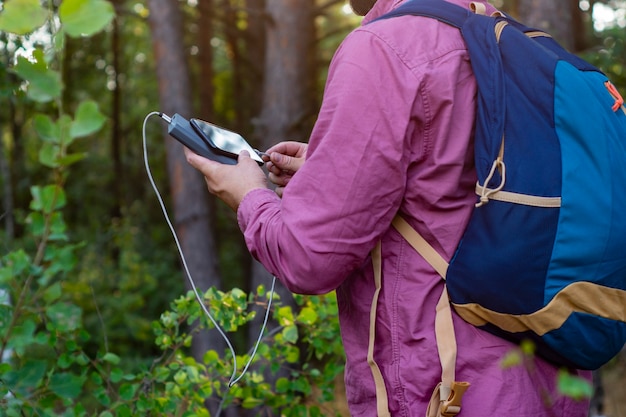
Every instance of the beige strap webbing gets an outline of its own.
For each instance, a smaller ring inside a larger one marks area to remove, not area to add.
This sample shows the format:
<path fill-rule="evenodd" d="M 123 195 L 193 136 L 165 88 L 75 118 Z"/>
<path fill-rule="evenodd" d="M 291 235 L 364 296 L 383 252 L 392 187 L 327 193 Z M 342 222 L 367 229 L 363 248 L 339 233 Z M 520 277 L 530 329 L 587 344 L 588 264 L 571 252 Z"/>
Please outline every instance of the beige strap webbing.
<path fill-rule="evenodd" d="M 392 224 L 396 229 L 411 245 L 435 270 L 445 281 L 448 266 L 448 262 L 417 232 L 400 216 L 397 216 L 393 219 Z"/>
<path fill-rule="evenodd" d="M 451 306 L 446 286 L 445 285 L 436 307 L 435 326 L 436 341 L 442 369 L 441 381 L 435 389 L 426 413 L 426 417 L 452 417 L 460 412 L 462 396 L 470 384 L 466 382 L 455 382 L 455 368 L 457 352 L 457 347 L 452 317 Z M 416 231 L 398 214 L 391 223 L 405 239 L 435 270 L 445 281 L 448 266 L 448 262 Z"/>
<path fill-rule="evenodd" d="M 549 208 L 556 208 L 561 207 L 561 197 L 548 197 L 536 196 L 499 190 L 485 187 L 481 185 L 477 181 L 475 188 L 476 194 L 480 197 L 486 196 L 487 200 L 494 200 L 529 206 Z"/>
<path fill-rule="evenodd" d="M 378 417 L 390 417 L 387 392 L 382 374 L 377 364 L 374 359 L 374 350 L 377 308 L 379 296 L 382 284 L 382 265 L 381 242 L 378 242 L 376 246 L 371 253 L 374 272 L 375 290 L 371 306 L 370 315 L 369 338 L 367 356 L 367 361 L 369 365 L 375 382 L 377 406 L 377 413 Z"/>

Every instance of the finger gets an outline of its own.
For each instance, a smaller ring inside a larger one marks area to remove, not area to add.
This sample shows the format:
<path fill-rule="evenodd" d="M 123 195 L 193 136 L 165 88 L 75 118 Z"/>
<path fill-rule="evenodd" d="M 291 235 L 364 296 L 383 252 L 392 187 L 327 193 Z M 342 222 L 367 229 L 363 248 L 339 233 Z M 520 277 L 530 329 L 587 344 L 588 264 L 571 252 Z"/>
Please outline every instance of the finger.
<path fill-rule="evenodd" d="M 265 153 L 270 154 L 273 152 L 278 152 L 282 154 L 291 155 L 297 155 L 301 150 L 303 146 L 304 146 L 302 142 L 292 141 L 284 141 L 270 147 Z"/>
<path fill-rule="evenodd" d="M 206 176 L 210 176 L 212 173 L 215 164 L 220 165 L 216 162 L 212 161 L 197 154 L 192 151 L 185 148 L 185 155 L 188 163 L 193 167 L 198 170 Z"/>
<path fill-rule="evenodd" d="M 293 175 L 293 172 L 289 171 L 283 170 L 279 167 L 273 164 L 269 164 L 271 165 L 267 166 L 268 172 L 275 174 L 276 176 L 287 175 Z"/>
<path fill-rule="evenodd" d="M 296 158 L 276 152 L 272 152 L 270 155 L 271 160 L 274 165 L 279 168 L 283 171 L 291 172 L 292 173 L 298 170 L 298 169 L 301 164 L 300 160 Z"/>
<path fill-rule="evenodd" d="M 282 198 L 284 190 L 284 187 L 276 187 L 275 189 L 275 193 L 280 197 Z"/>
<path fill-rule="evenodd" d="M 292 177 L 287 175 L 278 175 L 271 173 L 269 173 L 268 177 L 269 181 L 276 185 L 285 187 L 289 182 Z"/>

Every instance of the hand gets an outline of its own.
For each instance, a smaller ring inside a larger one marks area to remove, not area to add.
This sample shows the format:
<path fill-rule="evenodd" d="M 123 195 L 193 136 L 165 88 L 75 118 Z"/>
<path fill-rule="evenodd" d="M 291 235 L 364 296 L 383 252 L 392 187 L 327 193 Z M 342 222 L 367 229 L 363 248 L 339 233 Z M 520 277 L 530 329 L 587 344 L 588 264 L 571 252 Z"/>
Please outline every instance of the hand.
<path fill-rule="evenodd" d="M 241 202 L 246 194 L 254 189 L 267 188 L 267 182 L 264 173 L 255 161 L 251 159 L 248 151 L 242 151 L 239 156 L 237 165 L 229 165 L 216 162 L 200 156 L 185 147 L 185 153 L 188 163 L 199 171 L 204 175 L 209 191 L 225 202 L 230 207 L 236 212 Z"/>
<path fill-rule="evenodd" d="M 293 176 L 299 169 L 305 161 L 308 144 L 291 141 L 286 141 L 273 146 L 266 151 L 270 158 L 265 157 L 266 162 L 266 166 L 269 172 L 269 180 L 277 186 L 275 192 L 281 197 L 286 186 Z"/>

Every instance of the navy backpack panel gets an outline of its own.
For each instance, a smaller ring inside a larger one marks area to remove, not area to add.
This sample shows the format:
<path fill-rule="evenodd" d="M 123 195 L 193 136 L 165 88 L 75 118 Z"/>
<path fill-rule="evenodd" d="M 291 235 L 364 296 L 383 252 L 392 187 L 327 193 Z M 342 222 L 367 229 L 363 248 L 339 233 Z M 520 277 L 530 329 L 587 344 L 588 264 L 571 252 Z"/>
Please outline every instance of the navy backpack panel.
<path fill-rule="evenodd" d="M 460 29 L 467 45 L 478 88 L 475 131 L 475 156 L 478 203 L 445 276 L 450 299 L 457 313 L 470 323 L 512 340 L 533 339 L 540 355 L 558 364 L 583 369 L 596 369 L 616 355 L 626 343 L 626 114 L 621 97 L 603 73 L 583 60 L 567 52 L 545 33 L 526 27 L 504 15 L 488 16 L 478 14 L 441 0 L 410 0 L 381 19 L 410 14 L 435 18 Z"/>

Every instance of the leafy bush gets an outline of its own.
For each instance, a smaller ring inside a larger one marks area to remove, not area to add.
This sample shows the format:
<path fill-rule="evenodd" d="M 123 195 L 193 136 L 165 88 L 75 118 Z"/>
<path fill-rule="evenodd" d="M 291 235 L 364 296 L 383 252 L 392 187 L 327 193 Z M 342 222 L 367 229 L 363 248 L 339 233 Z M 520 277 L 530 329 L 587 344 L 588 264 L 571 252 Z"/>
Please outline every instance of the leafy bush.
<path fill-rule="evenodd" d="M 121 250 L 115 267 L 99 256 L 94 242 L 73 242 L 62 212 L 70 204 L 65 193 L 71 165 L 84 158 L 84 154 L 71 152 L 73 143 L 100 130 L 106 121 L 94 100 L 81 101 L 73 114 L 64 112 L 61 97 L 64 89 L 59 72 L 53 68 L 57 54 L 63 52 L 64 36 L 90 36 L 102 30 L 114 17 L 112 4 L 103 0 L 64 0 L 58 8 L 58 21 L 53 10 L 42 9 L 38 0 L 8 0 L 0 14 L 0 30 L 26 36 L 41 27 L 53 28 L 51 50 L 36 48 L 31 55 L 18 57 L 12 71 L 23 81 L 13 86 L 44 111 L 33 116 L 29 124 L 40 139 L 38 163 L 48 170 L 47 181 L 31 187 L 31 204 L 23 222 L 27 230 L 18 247 L 0 257 L 0 407 L 6 416 L 86 416 L 181 415 L 208 416 L 207 400 L 220 401 L 220 410 L 230 406 L 278 410 L 285 416 L 322 416 L 319 404 L 333 399 L 334 382 L 343 369 L 343 352 L 339 336 L 335 297 L 297 297 L 298 311 L 276 303 L 272 316 L 279 326 L 265 334 L 247 376 L 233 385 L 234 360 L 241 365 L 250 359 L 251 352 L 233 357 L 230 350 L 225 352 L 207 351 L 201 363 L 188 354 L 193 334 L 211 327 L 193 293 L 178 297 L 156 322 L 151 323 L 141 314 L 148 302 L 143 295 L 157 284 L 153 271 L 146 267 L 134 245 L 131 228 L 121 223 L 113 229 Z M 237 289 L 226 292 L 209 289 L 201 298 L 225 332 L 237 332 L 257 315 L 253 307 L 268 308 L 269 295 L 263 287 L 252 295 Z M 138 343 L 149 338 L 154 340 L 154 357 L 136 358 L 130 350 L 119 351 L 115 327 L 131 326 L 136 330 Z M 280 371 L 282 376 L 273 383 L 266 382 L 266 376 Z M 310 403 L 315 386 L 320 397 Z M 120 291 L 110 291 L 114 284 Z"/>

